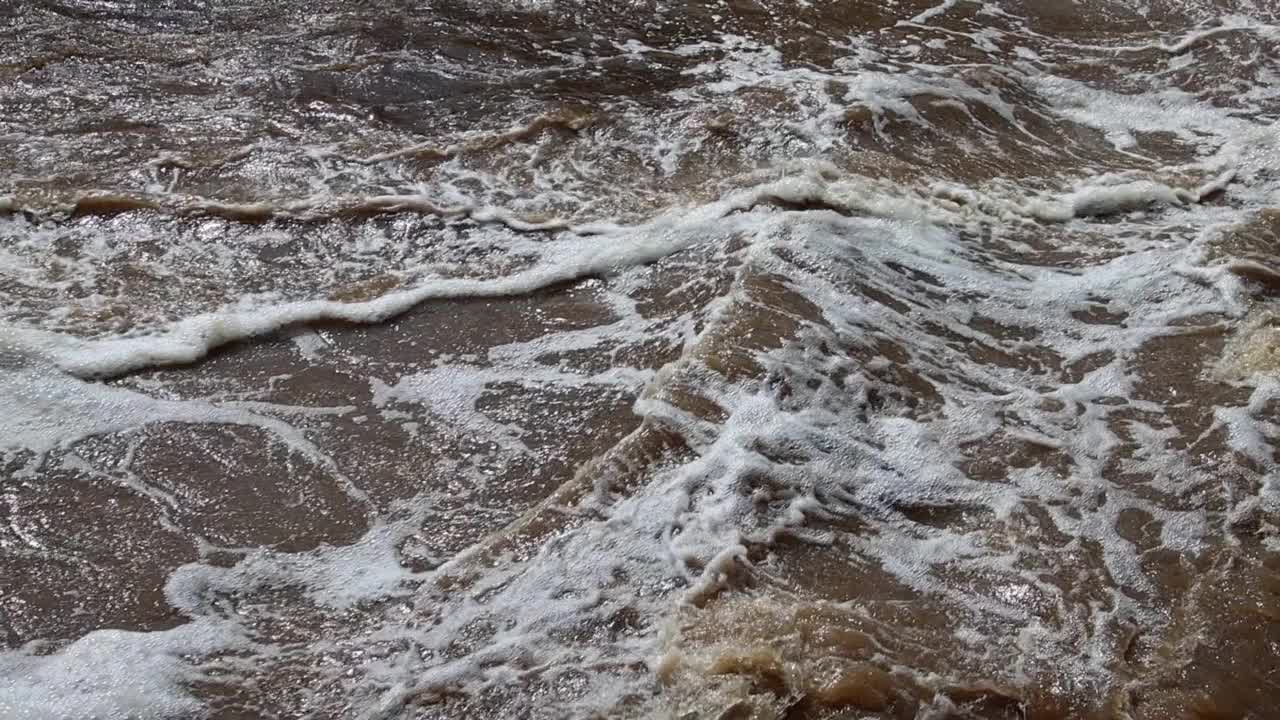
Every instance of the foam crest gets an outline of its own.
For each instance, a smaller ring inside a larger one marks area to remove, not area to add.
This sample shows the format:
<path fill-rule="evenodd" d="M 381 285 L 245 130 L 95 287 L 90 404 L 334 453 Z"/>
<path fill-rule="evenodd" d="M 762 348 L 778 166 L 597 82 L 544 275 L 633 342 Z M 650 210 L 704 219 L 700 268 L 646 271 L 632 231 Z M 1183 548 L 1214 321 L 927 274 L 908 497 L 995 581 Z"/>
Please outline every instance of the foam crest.
<path fill-rule="evenodd" d="M 15 720 L 37 720 L 54 716 L 71 720 L 85 719 L 120 720 L 131 718 L 162 720 L 203 715 L 205 705 L 181 688 L 200 676 L 190 666 L 186 658 L 242 647 L 234 627 L 214 622 L 199 622 L 170 630 L 146 633 L 100 630 L 89 634 L 53 655 L 12 653 L 0 656 L 0 710 Z"/>

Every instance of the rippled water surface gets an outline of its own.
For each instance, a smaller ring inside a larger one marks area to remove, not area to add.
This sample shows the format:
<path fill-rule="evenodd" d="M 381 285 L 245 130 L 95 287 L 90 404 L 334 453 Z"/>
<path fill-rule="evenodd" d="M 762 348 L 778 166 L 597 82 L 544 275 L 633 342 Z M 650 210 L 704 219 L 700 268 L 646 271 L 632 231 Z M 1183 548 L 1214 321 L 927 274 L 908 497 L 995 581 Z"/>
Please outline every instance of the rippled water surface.
<path fill-rule="evenodd" d="M 1280 10 L 1263 1 L 607 0 L 18 0 L 0 4 L 0 717 L 20 719 L 782 718 L 1264 720 L 1280 714 Z"/>

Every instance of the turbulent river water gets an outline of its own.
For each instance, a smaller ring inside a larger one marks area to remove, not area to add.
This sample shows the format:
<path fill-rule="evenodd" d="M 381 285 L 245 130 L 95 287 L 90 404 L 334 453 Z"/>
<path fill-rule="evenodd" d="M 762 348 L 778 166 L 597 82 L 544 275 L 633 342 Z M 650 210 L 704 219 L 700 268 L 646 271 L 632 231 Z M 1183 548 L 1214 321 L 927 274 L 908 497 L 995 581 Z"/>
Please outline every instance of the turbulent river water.
<path fill-rule="evenodd" d="M 788 718 L 1242 720 L 1280 718 L 1280 8 L 1247 0 L 5 0 L 0 18 L 0 717 L 13 720 L 565 718 L 781 719 Z"/>

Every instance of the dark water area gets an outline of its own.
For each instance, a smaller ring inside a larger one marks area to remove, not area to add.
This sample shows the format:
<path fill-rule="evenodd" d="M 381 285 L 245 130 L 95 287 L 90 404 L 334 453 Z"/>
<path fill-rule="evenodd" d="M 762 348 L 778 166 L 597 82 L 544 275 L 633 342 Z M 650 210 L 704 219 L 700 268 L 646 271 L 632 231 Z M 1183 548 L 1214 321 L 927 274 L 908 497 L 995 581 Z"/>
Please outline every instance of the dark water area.
<path fill-rule="evenodd" d="M 1280 136 L 1280 13 L 1256 2 L 944 2 L 467 0 L 463 2 L 37 0 L 0 6 L 0 719 L 784 718 L 1262 720 L 1280 715 Z"/>

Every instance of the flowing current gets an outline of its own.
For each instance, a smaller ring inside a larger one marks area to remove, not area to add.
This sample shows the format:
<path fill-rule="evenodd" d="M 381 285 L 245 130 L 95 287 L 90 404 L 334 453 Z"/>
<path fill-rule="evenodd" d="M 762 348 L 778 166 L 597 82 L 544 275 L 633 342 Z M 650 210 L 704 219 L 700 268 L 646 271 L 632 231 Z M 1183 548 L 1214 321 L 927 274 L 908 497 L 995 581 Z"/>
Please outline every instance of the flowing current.
<path fill-rule="evenodd" d="M 4 0 L 0 12 L 0 717 L 7 720 L 587 718 L 758 719 L 789 718 L 1242 720 L 1280 718 L 1280 9 L 1268 0 L 379 0 Z"/>

